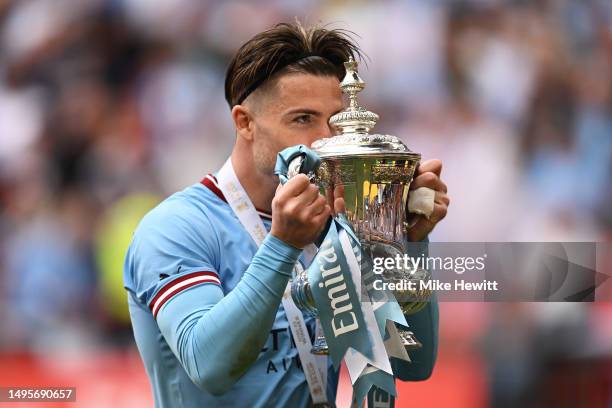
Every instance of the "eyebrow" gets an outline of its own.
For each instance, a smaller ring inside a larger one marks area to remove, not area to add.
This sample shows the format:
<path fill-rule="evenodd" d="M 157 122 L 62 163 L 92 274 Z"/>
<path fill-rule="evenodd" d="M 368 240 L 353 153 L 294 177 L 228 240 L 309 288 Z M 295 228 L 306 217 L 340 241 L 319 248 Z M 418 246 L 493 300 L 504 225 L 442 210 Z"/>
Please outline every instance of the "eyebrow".
<path fill-rule="evenodd" d="M 308 114 L 316 116 L 318 116 L 322 115 L 322 112 L 316 110 L 305 108 L 295 108 L 297 109 L 292 109 L 284 113 L 284 115 L 301 114 Z M 332 115 L 341 112 L 343 108 L 338 109 L 340 110 L 335 111 Z"/>
<path fill-rule="evenodd" d="M 292 109 L 286 112 L 285 111 L 285 115 L 299 114 L 309 114 L 313 115 L 318 116 L 322 114 L 320 111 L 312 110 L 314 109 L 302 108 L 295 108 L 297 109 Z"/>

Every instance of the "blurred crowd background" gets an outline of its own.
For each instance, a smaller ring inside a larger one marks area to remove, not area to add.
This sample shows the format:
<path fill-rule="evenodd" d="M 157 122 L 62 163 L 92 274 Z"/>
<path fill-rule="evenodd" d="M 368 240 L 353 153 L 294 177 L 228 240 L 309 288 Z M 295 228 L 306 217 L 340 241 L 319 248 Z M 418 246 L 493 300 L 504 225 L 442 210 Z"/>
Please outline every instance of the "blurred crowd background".
<path fill-rule="evenodd" d="M 297 16 L 304 24 L 322 23 L 351 30 L 370 59 L 359 67 L 367 85 L 360 103 L 382 116 L 376 131 L 397 135 L 426 158 L 441 158 L 452 202 L 447 216 L 430 237 L 435 241 L 611 241 L 612 231 L 612 3 L 608 0 L 433 1 L 429 0 L 366 1 L 76 0 L 0 0 L 0 385 L 76 385 L 78 399 L 84 407 L 151 405 L 148 383 L 132 339 L 121 276 L 123 256 L 135 225 L 145 212 L 166 196 L 200 180 L 204 175 L 221 167 L 235 139 L 223 91 L 226 63 L 239 46 L 257 32 Z M 399 404 L 459 407 L 497 406 L 610 406 L 612 399 L 612 306 L 602 301 L 586 304 L 521 304 L 441 303 L 440 355 L 435 373 L 429 382 L 401 385 Z M 604 273 L 610 273 L 609 254 L 598 254 Z"/>

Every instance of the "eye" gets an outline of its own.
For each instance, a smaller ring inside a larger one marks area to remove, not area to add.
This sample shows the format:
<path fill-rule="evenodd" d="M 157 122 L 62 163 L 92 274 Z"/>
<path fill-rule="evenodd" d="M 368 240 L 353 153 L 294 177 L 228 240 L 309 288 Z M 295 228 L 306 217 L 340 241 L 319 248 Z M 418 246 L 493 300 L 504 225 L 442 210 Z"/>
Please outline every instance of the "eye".
<path fill-rule="evenodd" d="M 308 124 L 312 122 L 312 115 L 306 114 L 302 114 L 304 115 L 300 115 L 294 118 L 293 121 L 299 124 Z"/>

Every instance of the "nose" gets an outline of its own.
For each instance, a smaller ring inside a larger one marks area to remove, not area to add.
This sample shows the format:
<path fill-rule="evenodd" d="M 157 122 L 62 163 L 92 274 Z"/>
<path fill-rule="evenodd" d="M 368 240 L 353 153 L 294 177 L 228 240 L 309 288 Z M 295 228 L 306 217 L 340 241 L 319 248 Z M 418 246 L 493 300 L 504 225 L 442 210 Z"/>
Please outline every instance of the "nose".
<path fill-rule="evenodd" d="M 319 126 L 315 129 L 313 129 L 313 131 L 310 136 L 310 145 L 316 141 L 324 138 L 328 138 L 332 136 L 333 134 L 333 129 L 327 124 Z"/>
<path fill-rule="evenodd" d="M 325 123 L 322 127 L 320 134 L 320 138 L 326 138 L 331 137 L 337 134 L 338 133 L 336 128 L 328 123 L 329 122 L 325 122 Z"/>
<path fill-rule="evenodd" d="M 339 129 L 336 126 L 330 125 L 329 122 L 327 127 L 329 132 L 330 132 L 330 136 L 332 136 L 339 135 L 340 133 Z"/>

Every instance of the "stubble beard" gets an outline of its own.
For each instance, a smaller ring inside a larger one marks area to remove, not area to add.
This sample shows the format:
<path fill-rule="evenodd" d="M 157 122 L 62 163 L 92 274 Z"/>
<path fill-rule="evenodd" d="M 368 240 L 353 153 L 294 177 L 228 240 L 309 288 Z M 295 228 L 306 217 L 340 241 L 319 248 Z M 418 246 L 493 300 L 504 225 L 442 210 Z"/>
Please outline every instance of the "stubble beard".
<path fill-rule="evenodd" d="M 276 162 L 277 154 L 276 150 L 269 145 L 269 142 L 254 148 L 254 162 L 257 173 L 265 179 L 267 184 L 274 187 L 278 182 L 278 177 L 274 174 L 274 170 Z"/>

